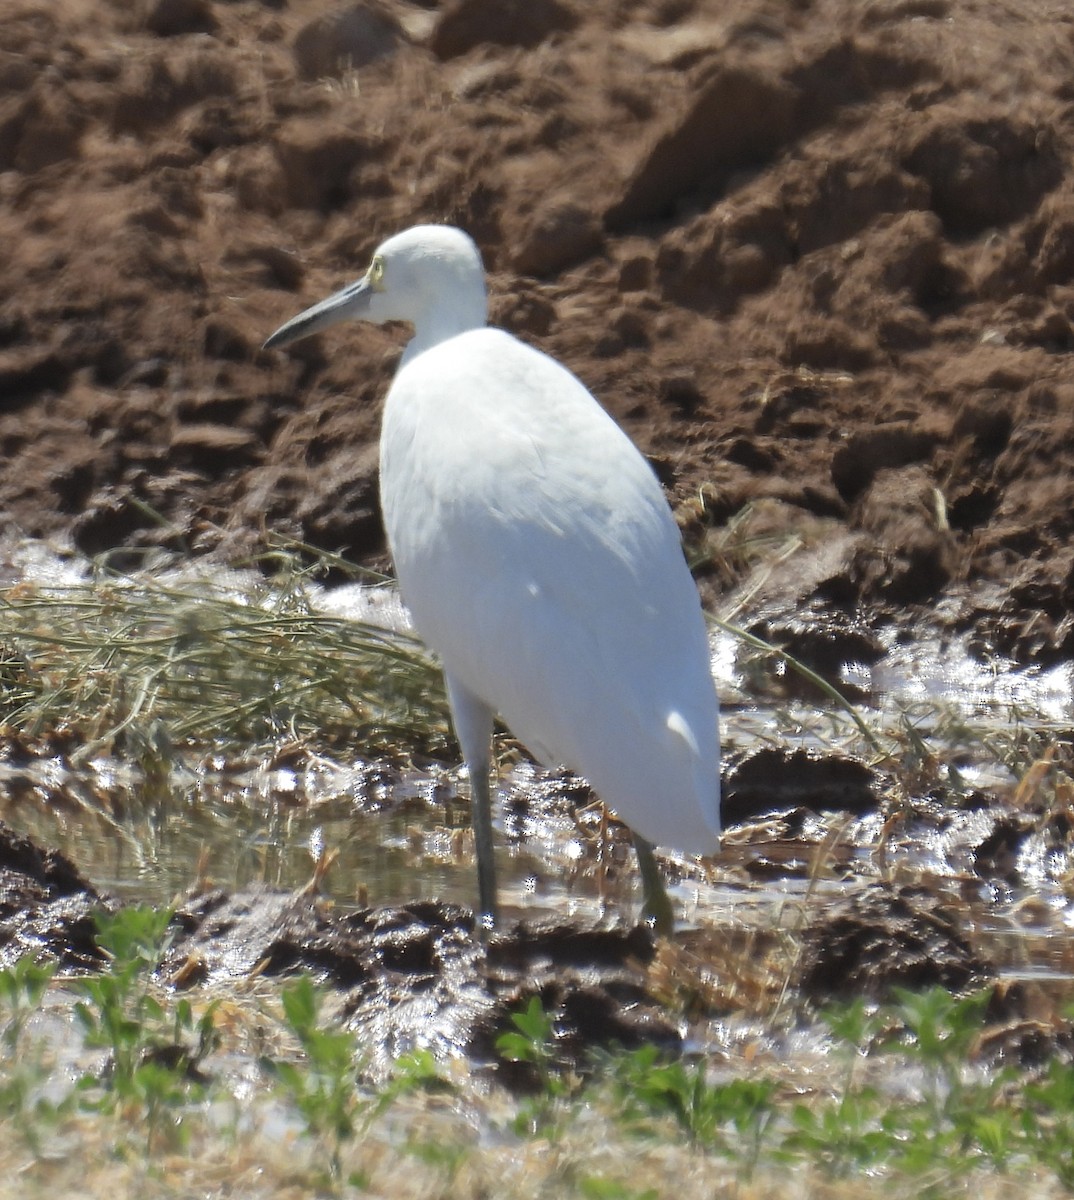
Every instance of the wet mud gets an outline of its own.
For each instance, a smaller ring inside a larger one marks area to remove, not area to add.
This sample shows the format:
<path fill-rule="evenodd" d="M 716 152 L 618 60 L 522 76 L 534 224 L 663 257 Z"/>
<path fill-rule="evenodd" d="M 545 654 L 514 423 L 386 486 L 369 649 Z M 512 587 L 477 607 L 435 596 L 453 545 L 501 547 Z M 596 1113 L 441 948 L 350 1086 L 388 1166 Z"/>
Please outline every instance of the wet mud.
<path fill-rule="evenodd" d="M 959 994 L 984 984 L 991 973 L 990 964 L 975 953 L 959 928 L 960 914 L 945 908 L 933 891 L 921 886 L 894 887 L 886 883 L 875 883 L 833 906 L 826 923 L 806 933 L 806 963 L 801 982 L 802 993 L 820 1003 L 864 997 L 876 1000 L 891 1000 L 895 989 L 923 990 L 938 986 Z"/>
<path fill-rule="evenodd" d="M 375 907 L 344 913 L 312 897 L 259 890 L 231 895 L 216 892 L 181 907 L 175 917 L 182 930 L 160 972 L 184 987 L 257 975 L 272 977 L 306 972 L 339 991 L 343 1016 L 358 1033 L 373 1068 L 387 1069 L 397 1056 L 419 1044 L 443 1054 L 461 1054 L 525 1087 L 528 1067 L 500 1062 L 494 1048 L 496 1037 L 512 1028 L 510 1017 L 535 996 L 556 1019 L 558 1048 L 566 1061 L 581 1062 L 592 1047 L 615 1044 L 633 1047 L 649 1040 L 678 1049 L 681 1034 L 646 989 L 646 967 L 655 954 L 652 936 L 645 927 L 583 929 L 569 924 L 513 922 L 486 938 L 476 933 L 471 909 L 434 901 Z"/>
<path fill-rule="evenodd" d="M 399 1055 L 419 1045 L 465 1059 L 515 1090 L 534 1085 L 529 1066 L 502 1061 L 495 1040 L 535 995 L 554 1020 L 557 1056 L 574 1070 L 585 1070 L 595 1048 L 655 1043 L 669 1053 L 764 1017 L 772 1038 L 835 1002 L 891 1002 L 900 990 L 941 986 L 962 996 L 986 988 L 991 996 L 979 1057 L 1031 1066 L 1074 1053 L 1074 1034 L 1061 1009 L 1074 969 L 1062 916 L 1070 859 L 1069 812 L 1043 799 L 1012 805 L 921 801 L 901 810 L 886 800 L 863 803 L 871 773 L 851 759 L 813 757 L 822 772 L 810 779 L 809 757 L 761 752 L 740 769 L 758 781 L 774 763 L 773 796 L 780 795 L 780 768 L 799 774 L 798 803 L 729 824 L 724 849 L 711 863 L 669 858 L 663 865 L 678 897 L 695 893 L 670 941 L 632 921 L 632 900 L 613 899 L 603 918 L 508 919 L 490 936 L 477 932 L 471 908 L 434 899 L 360 906 L 332 900 L 319 875 L 303 889 L 198 886 L 176 902 L 169 944 L 157 973 L 160 984 L 179 990 L 241 988 L 244 981 L 308 973 L 334 992 L 342 1018 L 358 1032 L 372 1071 L 387 1071 Z M 78 974 L 104 965 L 94 940 L 94 913 L 114 910 L 121 902 L 97 889 L 69 859 L 0 824 L 0 962 L 31 952 Z M 575 820 L 584 827 L 587 791 L 567 791 L 554 775 L 519 808 L 518 792 L 503 793 L 521 830 L 540 841 L 542 822 L 562 824 L 564 806 L 579 805 Z M 633 870 L 614 824 L 601 851 L 609 877 Z M 835 801 L 856 791 L 849 806 Z M 833 788 L 825 803 L 822 779 Z"/>
<path fill-rule="evenodd" d="M 25 955 L 40 955 L 67 969 L 91 970 L 102 966 L 105 959 L 95 943 L 94 912 L 107 911 L 112 903 L 89 883 L 67 857 L 56 851 L 42 849 L 29 838 L 0 823 L 0 959 L 7 967 Z"/>

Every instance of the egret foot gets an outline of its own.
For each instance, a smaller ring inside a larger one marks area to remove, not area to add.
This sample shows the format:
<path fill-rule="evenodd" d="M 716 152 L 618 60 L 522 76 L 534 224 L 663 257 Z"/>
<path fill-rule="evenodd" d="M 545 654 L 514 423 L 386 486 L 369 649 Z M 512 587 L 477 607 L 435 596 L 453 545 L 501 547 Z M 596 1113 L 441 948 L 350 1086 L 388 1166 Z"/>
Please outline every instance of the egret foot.
<path fill-rule="evenodd" d="M 659 936 L 670 937 L 674 926 L 674 913 L 650 843 L 638 835 L 634 834 L 634 843 L 643 885 L 643 916 L 653 922 L 655 931 Z"/>

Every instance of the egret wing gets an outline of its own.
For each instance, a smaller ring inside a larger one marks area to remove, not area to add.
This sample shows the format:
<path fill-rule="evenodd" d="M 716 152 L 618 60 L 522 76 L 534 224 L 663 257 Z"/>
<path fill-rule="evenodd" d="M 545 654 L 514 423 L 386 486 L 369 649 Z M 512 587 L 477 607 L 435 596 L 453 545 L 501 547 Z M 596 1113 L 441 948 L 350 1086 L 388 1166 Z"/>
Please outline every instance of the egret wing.
<path fill-rule="evenodd" d="M 587 776 L 609 806 L 647 839 L 698 853 L 712 848 L 718 828 L 718 717 L 698 596 L 682 555 L 678 532 L 658 482 L 632 443 L 579 382 L 553 360 L 498 330 L 465 333 L 419 355 L 400 372 L 388 396 L 382 438 L 382 499 L 389 538 L 404 596 L 420 632 L 454 676 L 501 714 L 512 731 L 543 761 L 561 763 Z"/>

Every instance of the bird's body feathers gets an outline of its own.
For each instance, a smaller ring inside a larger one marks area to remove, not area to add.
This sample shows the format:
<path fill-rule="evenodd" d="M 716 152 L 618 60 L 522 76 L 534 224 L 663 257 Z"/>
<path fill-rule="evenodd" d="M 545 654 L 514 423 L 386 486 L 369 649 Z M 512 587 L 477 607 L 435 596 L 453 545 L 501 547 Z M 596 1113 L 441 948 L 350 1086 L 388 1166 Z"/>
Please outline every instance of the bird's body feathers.
<path fill-rule="evenodd" d="M 582 773 L 616 814 L 649 841 L 695 854 L 714 850 L 719 829 L 717 712 L 703 618 L 675 525 L 657 479 L 631 442 L 574 376 L 550 358 L 502 331 L 486 328 L 461 333 L 408 358 L 387 394 L 381 441 L 381 492 L 386 530 L 404 598 L 424 639 L 441 656 L 448 675 L 488 705 L 538 758 Z"/>

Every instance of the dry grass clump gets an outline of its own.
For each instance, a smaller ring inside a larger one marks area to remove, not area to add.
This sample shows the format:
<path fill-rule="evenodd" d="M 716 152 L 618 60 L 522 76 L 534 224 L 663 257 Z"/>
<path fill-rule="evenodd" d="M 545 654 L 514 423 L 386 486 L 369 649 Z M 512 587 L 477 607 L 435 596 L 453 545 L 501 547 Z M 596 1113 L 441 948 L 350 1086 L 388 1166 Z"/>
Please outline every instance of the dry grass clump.
<path fill-rule="evenodd" d="M 299 575 L 284 588 L 244 576 L 246 589 L 202 579 L 165 584 L 146 576 L 57 587 L 23 582 L 0 592 L 0 728 L 34 738 L 57 737 L 101 753 L 118 752 L 139 760 L 175 748 L 210 745 L 246 757 L 262 757 L 282 742 L 308 743 L 321 749 L 357 744 L 364 755 L 441 750 L 447 736 L 446 705 L 438 675 L 413 638 L 370 624 L 315 612 Z"/>

